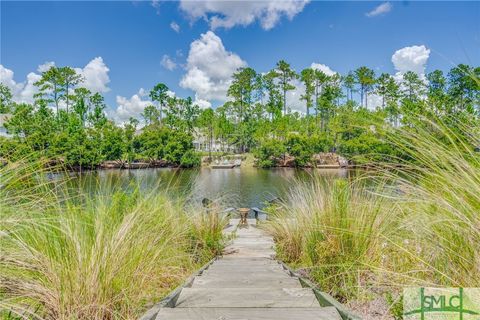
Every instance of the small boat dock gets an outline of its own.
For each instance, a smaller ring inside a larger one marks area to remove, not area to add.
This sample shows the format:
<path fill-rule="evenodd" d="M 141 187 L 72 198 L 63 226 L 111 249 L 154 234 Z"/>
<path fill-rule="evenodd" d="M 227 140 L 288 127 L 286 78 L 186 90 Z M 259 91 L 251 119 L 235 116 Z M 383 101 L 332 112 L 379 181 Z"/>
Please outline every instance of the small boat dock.
<path fill-rule="evenodd" d="M 231 320 L 253 320 L 264 319 L 287 320 L 338 320 L 342 319 L 337 309 L 333 306 L 321 306 L 313 290 L 302 286 L 298 278 L 294 276 L 280 263 L 274 258 L 273 239 L 256 226 L 256 219 L 247 219 L 247 226 L 238 227 L 240 219 L 231 219 L 229 226 L 224 232 L 237 235 L 230 245 L 225 248 L 223 256 L 216 259 L 209 265 L 204 268 L 184 286 L 171 296 L 166 305 L 151 309 L 141 320 L 216 320 L 220 319 Z"/>

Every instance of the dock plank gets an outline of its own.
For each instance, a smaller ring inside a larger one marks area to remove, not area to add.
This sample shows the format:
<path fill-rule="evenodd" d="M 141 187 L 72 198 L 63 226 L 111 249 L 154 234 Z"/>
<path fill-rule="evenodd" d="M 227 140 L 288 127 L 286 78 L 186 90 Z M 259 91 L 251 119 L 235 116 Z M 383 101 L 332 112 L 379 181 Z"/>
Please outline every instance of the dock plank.
<path fill-rule="evenodd" d="M 326 307 L 322 308 L 298 308 L 294 309 L 284 308 L 163 308 L 157 315 L 156 320 L 171 320 L 169 319 L 181 320 L 267 320 L 342 320 L 336 309 L 332 307 Z"/>
<path fill-rule="evenodd" d="M 273 308 L 277 307 L 292 308 L 311 308 L 316 307 L 321 308 L 312 290 L 308 288 L 240 288 L 218 288 L 214 290 L 207 288 L 186 288 L 182 290 L 176 304 L 176 308 L 192 308 L 207 307 L 222 308 L 226 307 L 243 308 L 247 307 L 260 308 Z"/>
<path fill-rule="evenodd" d="M 187 287 L 183 288 L 175 301 L 174 308 L 161 308 L 155 313 L 153 318 L 148 316 L 148 320 L 286 320 L 341 320 L 339 313 L 334 307 L 321 307 L 311 289 L 302 287 L 298 278 L 294 277 L 275 259 L 274 243 L 273 239 L 255 226 L 256 221 L 248 218 L 248 228 L 236 228 L 239 219 L 231 219 L 229 227 L 223 231 L 227 234 L 236 235 L 231 244 L 223 250 L 223 256 L 214 261 L 208 268 L 194 278 L 193 282 Z"/>

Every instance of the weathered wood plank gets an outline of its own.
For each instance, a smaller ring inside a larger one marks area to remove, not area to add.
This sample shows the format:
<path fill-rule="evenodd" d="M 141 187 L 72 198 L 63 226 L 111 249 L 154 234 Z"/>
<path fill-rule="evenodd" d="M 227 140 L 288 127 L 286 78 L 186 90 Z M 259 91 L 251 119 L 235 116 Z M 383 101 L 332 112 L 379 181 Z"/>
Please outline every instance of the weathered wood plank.
<path fill-rule="evenodd" d="M 217 278 L 226 280 L 235 278 L 243 281 L 250 280 L 255 281 L 259 279 L 282 280 L 292 278 L 286 273 L 263 272 L 259 272 L 252 274 L 243 273 L 233 274 L 215 272 L 209 274 L 205 273 L 201 278 L 206 279 L 213 279 Z"/>
<path fill-rule="evenodd" d="M 233 272 L 239 271 L 252 273 L 264 271 L 270 271 L 274 272 L 276 271 L 280 271 L 284 272 L 285 269 L 281 266 L 277 264 L 278 265 L 251 265 L 240 263 L 239 263 L 235 265 L 224 265 L 214 264 L 208 268 L 208 271 Z"/>
<path fill-rule="evenodd" d="M 196 276 L 191 286 L 182 289 L 178 298 L 174 301 L 175 308 L 160 308 L 155 317 L 148 320 L 268 320 L 341 320 L 340 315 L 334 307 L 321 307 L 311 289 L 303 288 L 297 277 L 292 277 L 290 272 L 274 259 L 274 242 L 272 237 L 266 236 L 263 231 L 255 227 L 255 220 L 248 219 L 249 228 L 237 228 L 238 220 L 232 219 L 229 227 L 223 232 L 236 234 L 236 238 L 224 249 L 224 256 L 214 261 L 207 270 Z"/>
<path fill-rule="evenodd" d="M 324 308 L 163 308 L 158 314 L 156 320 L 244 320 L 342 320 L 334 307 L 326 307 Z"/>
<path fill-rule="evenodd" d="M 297 279 L 293 278 L 276 277 L 245 277 L 241 278 L 237 277 L 197 277 L 192 284 L 192 288 L 267 288 L 265 287 L 274 288 L 300 288 L 302 287 L 300 283 Z"/>
<path fill-rule="evenodd" d="M 247 307 L 262 308 L 276 308 L 280 307 L 291 308 L 300 308 L 304 307 L 309 308 L 316 307 L 321 308 L 312 290 L 303 288 L 283 288 L 279 289 L 269 288 L 238 288 L 234 289 L 228 288 L 220 288 L 213 290 L 206 288 L 184 288 L 177 301 L 176 308 L 191 308 L 210 307 L 219 308 L 226 307 L 243 308 Z"/>
<path fill-rule="evenodd" d="M 221 277 L 230 278 L 246 278 L 244 279 L 252 278 L 252 279 L 265 277 L 266 278 L 289 278 L 290 276 L 288 272 L 283 270 L 272 271 L 261 271 L 251 272 L 250 270 L 240 269 L 233 269 L 229 272 L 218 270 L 207 270 L 203 273 L 202 277 L 216 277 L 223 278 Z"/>

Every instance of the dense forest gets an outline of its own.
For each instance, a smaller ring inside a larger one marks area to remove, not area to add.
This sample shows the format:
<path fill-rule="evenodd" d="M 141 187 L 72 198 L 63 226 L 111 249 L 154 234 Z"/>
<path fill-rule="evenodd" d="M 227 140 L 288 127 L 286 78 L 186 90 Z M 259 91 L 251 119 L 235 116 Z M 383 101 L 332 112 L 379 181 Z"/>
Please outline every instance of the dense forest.
<path fill-rule="evenodd" d="M 335 152 L 357 163 L 401 157 L 388 141 L 396 127 L 416 129 L 418 117 L 439 118 L 450 123 L 453 130 L 465 119 L 478 121 L 480 113 L 480 68 L 461 64 L 451 69 L 447 74 L 436 70 L 424 76 L 411 72 L 393 76 L 386 73 L 378 75 L 373 70 L 363 66 L 345 75 L 326 73 L 319 69 L 307 68 L 298 73 L 283 59 L 270 72 L 260 73 L 249 67 L 239 69 L 233 75 L 226 104 L 214 109 L 200 109 L 190 97 L 183 99 L 170 94 L 167 85 L 160 83 L 154 86 L 149 94 L 152 104 L 144 109 L 141 119 L 130 118 L 127 123 L 117 124 L 106 116 L 106 104 L 103 97 L 82 87 L 82 78 L 70 67 L 53 67 L 42 73 L 41 79 L 35 83 L 38 90 L 33 104 L 15 103 L 9 88 L 0 83 L 0 113 L 7 114 L 5 126 L 10 137 L 0 137 L 0 157 L 9 160 L 45 158 L 74 167 L 92 168 L 108 160 L 137 161 L 161 161 L 169 165 L 191 167 L 200 165 L 200 155 L 195 152 L 192 141 L 195 133 L 235 146 L 238 152 L 253 152 L 260 167 L 276 166 L 278 159 L 287 154 L 295 158 L 295 166 L 308 166 L 314 154 L 321 152 Z M 303 89 L 301 98 L 306 110 L 305 114 L 293 109 L 286 96 L 301 81 Z"/>

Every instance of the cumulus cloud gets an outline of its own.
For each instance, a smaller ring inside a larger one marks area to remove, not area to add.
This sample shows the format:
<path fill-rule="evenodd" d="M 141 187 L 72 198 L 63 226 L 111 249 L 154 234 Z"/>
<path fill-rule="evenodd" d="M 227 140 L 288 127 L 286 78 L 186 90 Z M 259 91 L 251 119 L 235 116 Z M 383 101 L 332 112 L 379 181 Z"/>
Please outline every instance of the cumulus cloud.
<path fill-rule="evenodd" d="M 42 64 L 37 67 L 37 73 L 31 72 L 27 75 L 26 80 L 22 82 L 16 82 L 14 78 L 14 72 L 0 64 L 0 82 L 10 88 L 15 102 L 34 103 L 34 96 L 38 91 L 34 83 L 41 79 L 41 73 L 45 72 L 53 66 L 55 66 L 55 62 L 51 61 Z M 82 87 L 84 87 L 94 92 L 105 92 L 109 91 L 108 84 L 110 80 L 108 75 L 109 69 L 105 64 L 101 57 L 93 58 L 84 68 L 74 68 L 75 71 L 83 77 Z"/>
<path fill-rule="evenodd" d="M 196 95 L 196 97 L 193 103 L 194 104 L 198 105 L 200 109 L 207 109 L 212 107 L 212 105 L 209 101 L 201 99 L 199 99 Z"/>
<path fill-rule="evenodd" d="M 392 56 L 392 62 L 394 66 L 397 71 L 395 75 L 393 76 L 397 83 L 403 88 L 403 76 L 406 72 L 411 71 L 416 73 L 422 81 L 426 84 L 428 83 L 425 73 L 426 65 L 428 61 L 430 53 L 430 49 L 426 48 L 423 44 L 419 46 L 415 46 L 405 47 L 396 51 Z"/>
<path fill-rule="evenodd" d="M 392 56 L 391 60 L 396 70 L 401 73 L 404 73 L 408 71 L 412 71 L 420 75 L 425 73 L 426 64 L 429 58 L 430 50 L 423 45 L 418 46 L 414 45 L 416 46 L 405 47 L 396 51 Z"/>
<path fill-rule="evenodd" d="M 292 85 L 296 87 L 295 88 L 294 90 L 287 91 L 286 100 L 287 107 L 290 108 L 292 112 L 298 111 L 302 114 L 306 113 L 306 108 L 305 101 L 301 100 L 301 96 L 305 93 L 305 86 L 300 80 L 296 79 L 292 81 Z"/>
<path fill-rule="evenodd" d="M 40 80 L 41 76 L 33 72 L 31 72 L 27 75 L 27 79 L 23 82 L 17 83 L 14 79 L 14 72 L 0 64 L 0 82 L 6 86 L 11 90 L 12 96 L 13 101 L 20 103 L 34 103 L 33 95 L 38 92 L 37 88 L 33 85 L 36 81 Z"/>
<path fill-rule="evenodd" d="M 379 5 L 369 12 L 368 11 L 365 15 L 368 17 L 374 17 L 386 14 L 392 10 L 393 6 L 390 2 L 385 2 Z"/>
<path fill-rule="evenodd" d="M 111 116 L 118 122 L 123 122 L 128 121 L 129 118 L 132 117 L 139 119 L 141 118 L 141 114 L 147 106 L 152 104 L 152 101 L 145 99 L 148 93 L 142 87 L 137 93 L 128 98 L 121 96 L 116 96 L 117 108 Z"/>
<path fill-rule="evenodd" d="M 165 56 L 164 54 L 161 61 L 161 65 L 165 68 L 170 71 L 173 71 L 177 66 L 177 65 L 169 56 L 165 54 Z"/>
<path fill-rule="evenodd" d="M 247 26 L 258 20 L 263 29 L 267 30 L 271 29 L 277 25 L 283 16 L 287 17 L 291 21 L 295 15 L 301 12 L 309 0 L 285 0 L 279 1 L 275 0 L 253 1 L 219 1 L 217 0 L 195 1 L 184 0 L 180 2 L 180 9 L 186 13 L 193 22 L 201 18 L 209 22 L 211 29 L 222 28 L 231 28 L 238 25 L 243 26 Z"/>
<path fill-rule="evenodd" d="M 33 103 L 34 101 L 34 95 L 39 92 L 38 91 L 37 87 L 33 84 L 36 82 L 40 80 L 41 79 L 41 75 L 31 72 L 27 75 L 27 79 L 24 86 L 21 91 L 17 95 L 16 101 L 20 102 Z"/>
<path fill-rule="evenodd" d="M 51 67 L 55 66 L 55 62 L 51 61 L 47 62 L 45 62 L 45 63 L 38 66 L 37 71 L 41 73 L 44 72 L 48 71 Z"/>
<path fill-rule="evenodd" d="M 224 46 L 221 39 L 211 31 L 201 35 L 200 39 L 195 40 L 191 43 L 189 53 L 187 58 L 186 73 L 182 78 L 180 82 L 181 87 L 195 91 L 197 100 L 212 100 L 226 101 L 226 94 L 231 81 L 232 74 L 239 68 L 248 65 L 237 54 L 227 51 Z"/>
<path fill-rule="evenodd" d="M 21 91 L 24 85 L 20 83 L 17 83 L 14 79 L 14 72 L 0 64 L 0 82 L 6 86 L 11 90 L 13 95 L 14 95 L 19 91 Z"/>
<path fill-rule="evenodd" d="M 171 29 L 175 31 L 177 33 L 181 32 L 180 31 L 180 26 L 174 21 L 173 20 L 170 24 Z"/>
<path fill-rule="evenodd" d="M 334 71 L 329 67 L 323 64 L 316 63 L 312 63 L 310 67 L 313 69 L 322 71 L 323 72 L 328 76 L 332 76 L 338 73 Z"/>
<path fill-rule="evenodd" d="M 82 87 L 86 88 L 93 92 L 97 92 L 104 93 L 109 91 L 111 89 L 107 86 L 110 81 L 108 73 L 110 71 L 104 62 L 102 57 L 96 57 L 89 62 L 84 68 L 75 68 L 76 72 L 83 77 Z"/>
<path fill-rule="evenodd" d="M 306 105 L 305 101 L 300 98 L 305 92 L 305 85 L 299 79 L 295 79 L 292 83 L 295 87 L 295 89 L 287 92 L 287 106 L 291 108 L 292 112 L 298 112 L 301 114 L 306 114 Z M 316 63 L 315 62 L 310 65 L 310 68 L 317 70 L 323 71 L 326 75 L 331 76 L 337 74 L 337 72 L 333 70 L 328 66 L 324 64 Z M 310 110 L 310 113 L 315 112 L 312 110 Z"/>

